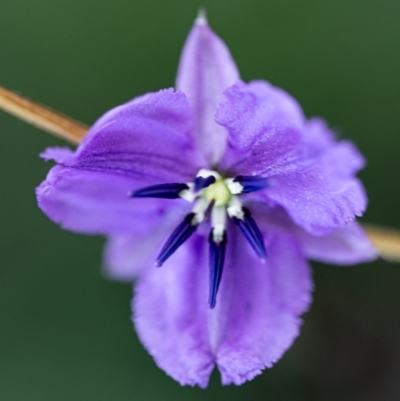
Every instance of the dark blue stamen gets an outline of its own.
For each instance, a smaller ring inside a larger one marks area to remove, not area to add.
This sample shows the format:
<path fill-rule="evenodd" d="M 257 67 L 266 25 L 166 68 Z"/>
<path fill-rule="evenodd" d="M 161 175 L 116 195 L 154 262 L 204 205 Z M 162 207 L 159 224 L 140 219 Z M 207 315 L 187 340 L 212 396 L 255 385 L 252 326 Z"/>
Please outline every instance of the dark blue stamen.
<path fill-rule="evenodd" d="M 197 228 L 198 224 L 194 222 L 195 213 L 189 213 L 185 218 L 178 226 L 173 232 L 164 245 L 155 262 L 155 265 L 159 267 L 187 240 L 195 231 Z"/>
<path fill-rule="evenodd" d="M 209 294 L 209 307 L 214 308 L 216 304 L 216 298 L 222 275 L 223 268 L 225 256 L 226 246 L 227 241 L 226 237 L 226 233 L 224 233 L 222 241 L 215 243 L 213 237 L 213 232 L 211 231 L 209 238 L 209 267 L 210 271 Z"/>
<path fill-rule="evenodd" d="M 265 260 L 267 256 L 263 238 L 262 234 L 255 221 L 252 217 L 248 209 L 242 208 L 244 215 L 243 220 L 233 216 L 233 220 L 236 225 L 238 225 L 241 231 L 252 247 L 258 256 L 263 260 Z"/>
<path fill-rule="evenodd" d="M 174 199 L 179 198 L 179 194 L 184 190 L 189 189 L 188 185 L 183 183 L 169 183 L 167 184 L 162 184 L 145 187 L 135 191 L 129 196 L 134 197 L 148 197 L 157 198 Z"/>
<path fill-rule="evenodd" d="M 242 194 L 243 193 L 247 193 L 257 191 L 265 188 L 268 187 L 268 182 L 266 178 L 265 177 L 257 176 L 245 176 L 239 175 L 233 179 L 234 182 L 238 182 L 239 184 L 243 186 Z"/>
<path fill-rule="evenodd" d="M 198 176 L 200 177 L 196 177 L 194 181 L 194 191 L 197 192 L 207 187 L 215 182 L 216 180 L 214 176 L 210 176 L 205 178 Z"/>

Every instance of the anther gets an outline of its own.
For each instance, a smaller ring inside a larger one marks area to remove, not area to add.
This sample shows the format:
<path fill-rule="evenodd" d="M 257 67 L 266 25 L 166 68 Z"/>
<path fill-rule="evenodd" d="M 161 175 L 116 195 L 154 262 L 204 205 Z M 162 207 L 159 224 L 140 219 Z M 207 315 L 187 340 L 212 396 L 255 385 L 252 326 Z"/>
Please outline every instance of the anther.
<path fill-rule="evenodd" d="M 214 176 L 209 176 L 205 178 L 200 176 L 199 176 L 195 178 L 194 183 L 194 191 L 197 192 L 198 192 L 203 189 L 206 188 L 212 184 L 215 183 L 216 180 Z"/>
<path fill-rule="evenodd" d="M 194 233 L 198 226 L 195 213 L 189 213 L 173 232 L 164 245 L 159 254 L 155 262 L 156 266 L 160 267 L 185 241 Z"/>
<path fill-rule="evenodd" d="M 175 199 L 180 197 L 181 192 L 189 189 L 189 185 L 182 183 L 169 183 L 167 184 L 162 184 L 145 187 L 137 190 L 129 194 L 132 197 L 138 197 L 136 198 L 145 197 L 158 198 L 171 199 Z"/>
<path fill-rule="evenodd" d="M 209 237 L 209 270 L 210 275 L 209 290 L 209 299 L 208 303 L 210 308 L 214 308 L 216 304 L 216 299 L 219 287 L 221 280 L 224 262 L 225 256 L 227 239 L 226 238 L 226 233 L 224 232 L 220 242 L 215 242 L 213 230 L 212 230 Z"/>
<path fill-rule="evenodd" d="M 265 261 L 267 256 L 263 238 L 262 234 L 260 230 L 255 221 L 251 215 L 248 209 L 242 207 L 243 214 L 243 218 L 233 217 L 234 223 L 239 227 L 242 233 L 254 250 L 258 256 L 261 260 Z"/>
<path fill-rule="evenodd" d="M 233 179 L 231 185 L 233 189 L 235 194 L 244 193 L 248 193 L 264 189 L 264 188 L 268 187 L 268 181 L 265 177 L 257 176 L 247 176 L 239 175 Z M 242 187 L 241 192 L 237 192 L 240 188 L 236 185 L 238 184 Z"/>

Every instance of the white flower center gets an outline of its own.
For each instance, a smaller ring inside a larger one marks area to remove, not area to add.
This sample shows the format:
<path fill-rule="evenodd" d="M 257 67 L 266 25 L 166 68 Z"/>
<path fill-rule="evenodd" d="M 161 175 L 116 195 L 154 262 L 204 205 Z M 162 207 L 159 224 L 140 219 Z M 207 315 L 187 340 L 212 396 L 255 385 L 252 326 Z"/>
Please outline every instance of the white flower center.
<path fill-rule="evenodd" d="M 204 188 L 196 189 L 196 182 L 187 183 L 189 189 L 185 190 L 180 193 L 180 197 L 190 202 L 195 202 L 192 212 L 194 213 L 193 223 L 198 224 L 205 219 L 207 210 L 212 206 L 211 217 L 211 221 L 213 232 L 213 240 L 218 243 L 222 241 L 226 230 L 227 216 L 243 219 L 242 205 L 236 194 L 240 193 L 243 187 L 239 184 L 234 182 L 232 178 L 224 178 L 217 171 L 203 169 L 197 174 L 196 179 L 200 178 L 204 180 L 212 176 L 215 181 Z"/>

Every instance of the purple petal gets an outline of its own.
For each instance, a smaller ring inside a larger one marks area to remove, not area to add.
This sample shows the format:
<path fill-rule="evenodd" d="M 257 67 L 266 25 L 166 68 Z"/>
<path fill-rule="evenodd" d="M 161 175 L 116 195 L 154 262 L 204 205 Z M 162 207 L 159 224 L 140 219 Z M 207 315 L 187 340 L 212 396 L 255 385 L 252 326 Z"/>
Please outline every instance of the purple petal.
<path fill-rule="evenodd" d="M 264 368 L 269 368 L 282 357 L 283 353 L 289 348 L 298 335 L 301 322 L 300 315 L 307 310 L 311 301 L 312 282 L 310 269 L 298 244 L 290 235 L 276 234 L 265 237 L 268 255 L 266 264 L 260 262 L 248 245 L 237 235 L 230 235 L 228 240 L 229 252 L 217 302 L 216 313 L 211 319 L 211 336 L 216 352 L 216 362 L 221 373 L 223 384 L 234 384 L 239 385 L 261 373 Z"/>
<path fill-rule="evenodd" d="M 226 144 L 227 131 L 215 123 L 214 118 L 217 106 L 222 99 L 222 95 L 224 90 L 239 80 L 239 74 L 236 66 L 227 48 L 220 38 L 212 31 L 204 17 L 199 17 L 191 31 L 187 39 L 181 56 L 176 85 L 177 89 L 182 90 L 188 97 L 190 103 L 194 110 L 194 117 L 195 121 L 194 132 L 199 147 L 203 152 L 211 165 L 215 164 L 223 154 Z"/>
<path fill-rule="evenodd" d="M 291 168 L 293 151 L 298 148 L 301 138 L 301 131 L 305 121 L 301 110 L 296 101 L 285 92 L 265 82 L 256 82 L 248 84 L 240 83 L 227 89 L 224 94 L 224 100 L 219 107 L 215 120 L 229 131 L 228 146 L 221 164 L 223 169 L 230 170 L 242 175 L 270 175 Z"/>
<path fill-rule="evenodd" d="M 352 175 L 363 166 L 364 160 L 355 147 L 349 142 L 335 142 L 333 135 L 319 119 L 307 122 L 297 102 L 286 93 L 264 82 L 254 82 L 247 85 L 242 83 L 229 88 L 225 93 L 225 99 L 217 112 L 217 121 L 229 130 L 229 146 L 222 162 L 223 169 L 232 171 L 237 175 L 261 175 L 267 178 L 269 187 L 260 194 L 270 204 L 283 206 L 295 222 L 313 234 L 325 234 L 335 228 L 343 227 L 362 214 L 365 209 L 367 201 L 362 185 Z"/>
<path fill-rule="evenodd" d="M 119 118 L 119 115 L 129 108 L 131 106 L 137 104 L 143 103 L 150 99 L 151 102 L 152 97 L 158 93 L 156 92 L 151 92 L 143 95 L 140 95 L 122 104 L 111 109 L 106 112 L 100 117 L 99 117 L 91 127 L 89 132 L 85 135 L 84 140 L 85 141 L 89 140 L 100 128 Z"/>
<path fill-rule="evenodd" d="M 270 176 L 294 170 L 336 147 L 335 154 L 336 161 L 334 167 L 338 174 L 350 175 L 355 173 L 364 167 L 365 160 L 352 143 L 348 141 L 337 142 L 335 136 L 322 119 L 316 117 L 307 122 L 297 101 L 284 91 L 266 82 L 260 81 L 255 81 L 248 84 L 240 83 L 226 90 L 224 96 L 224 100 L 219 107 L 216 118 L 217 122 L 229 130 L 228 147 L 222 163 L 224 169 L 231 170 L 237 174 Z"/>
<path fill-rule="evenodd" d="M 337 174 L 342 175 L 352 175 L 364 168 L 366 163 L 364 158 L 352 142 L 343 140 L 338 143 L 332 131 L 330 130 L 325 121 L 319 118 L 313 118 L 306 123 L 303 135 L 303 147 L 307 149 L 308 157 L 314 156 L 318 156 L 326 152 L 328 157 L 334 157 L 332 166 Z M 329 153 L 332 148 L 336 148 L 334 152 Z"/>
<path fill-rule="evenodd" d="M 261 226 L 266 233 L 271 232 L 279 232 L 294 235 L 300 244 L 306 257 L 322 262 L 340 265 L 348 265 L 368 262 L 376 259 L 378 255 L 371 242 L 360 224 L 354 221 L 342 228 L 335 229 L 328 234 L 320 236 L 311 235 L 299 226 L 295 225 L 286 212 L 280 207 L 271 208 L 264 204 L 257 202 L 252 202 L 247 205 L 251 210 L 257 223 Z"/>
<path fill-rule="evenodd" d="M 99 170 L 133 177 L 141 179 L 145 182 L 184 182 L 192 179 L 200 168 L 204 166 L 204 161 L 194 146 L 191 136 L 191 132 L 193 123 L 191 111 L 184 94 L 170 90 L 166 90 L 153 94 L 148 94 L 117 108 L 117 111 L 111 111 L 97 122 L 85 141 L 78 149 L 74 166 L 86 169 Z"/>
<path fill-rule="evenodd" d="M 60 166 L 56 166 L 51 169 L 46 179 L 37 189 L 37 197 L 40 208 L 54 221 L 66 229 L 91 234 L 135 233 L 146 232 L 151 224 L 156 224 L 165 214 L 168 209 L 173 206 L 168 200 L 150 199 L 133 199 L 127 196 L 128 190 L 129 192 L 138 182 L 128 177 L 96 171 L 88 171 L 80 169 Z M 185 201 L 178 201 L 183 205 Z"/>
<path fill-rule="evenodd" d="M 308 145 L 318 152 L 329 150 L 330 147 L 336 143 L 336 139 L 334 133 L 330 130 L 325 121 L 321 118 L 317 117 L 312 117 L 307 123 L 307 131 L 306 135 L 304 139 L 307 141 Z"/>
<path fill-rule="evenodd" d="M 57 162 L 58 163 L 64 163 L 68 164 L 74 157 L 74 153 L 71 149 L 64 147 L 50 147 L 44 150 L 40 155 L 40 157 L 44 159 L 46 161 L 53 160 Z"/>
<path fill-rule="evenodd" d="M 37 189 L 38 204 L 50 218 L 65 228 L 81 232 L 106 234 L 135 232 L 163 215 L 165 210 L 172 206 L 167 200 L 143 199 L 132 199 L 127 196 L 128 192 L 153 183 L 174 182 L 185 182 L 193 179 L 202 164 L 202 157 L 193 147 L 194 143 L 190 140 L 191 112 L 184 95 L 169 90 L 145 96 L 119 107 L 99 120 L 73 157 L 68 153 L 58 149 L 45 151 L 44 158 L 54 158 L 63 163 L 51 170 L 47 178 Z"/>
<path fill-rule="evenodd" d="M 206 388 L 214 364 L 214 360 L 208 340 L 207 323 L 207 316 L 208 308 L 207 303 L 208 277 L 207 260 L 204 246 L 197 244 L 199 237 L 194 237 L 182 246 L 161 268 L 149 267 L 140 278 L 136 288 L 136 296 L 133 303 L 134 315 L 134 321 L 141 340 L 160 368 L 182 385 L 198 385 Z"/>
<path fill-rule="evenodd" d="M 377 252 L 362 228 L 357 222 L 351 222 L 346 227 L 337 229 L 324 236 L 314 236 L 299 230 L 297 236 L 307 257 L 318 261 L 340 265 L 348 265 L 369 262 L 375 260 L 378 256 Z"/>
<path fill-rule="evenodd" d="M 342 169 L 335 170 L 335 165 L 341 163 L 341 147 L 338 146 L 322 158 L 308 166 L 301 167 L 294 171 L 270 178 L 270 187 L 262 194 L 267 201 L 283 206 L 296 224 L 301 226 L 310 233 L 318 235 L 325 234 L 336 228 L 344 227 L 365 211 L 367 200 L 363 187 L 359 180 L 342 174 Z"/>
<path fill-rule="evenodd" d="M 223 384 L 239 384 L 251 379 L 265 368 L 270 367 L 279 359 L 298 334 L 301 321 L 299 316 L 308 308 L 312 286 L 310 271 L 301 251 L 293 238 L 280 234 L 267 238 L 269 257 L 267 263 L 262 264 L 236 228 L 228 236 L 227 258 L 215 309 L 210 310 L 207 305 L 208 287 L 208 262 L 205 250 L 206 240 L 197 236 L 184 245 L 161 269 L 150 268 L 140 277 L 136 290 L 136 297 L 133 304 L 135 325 L 142 341 L 159 366 L 181 384 L 206 386 L 214 364 L 221 370 Z"/>

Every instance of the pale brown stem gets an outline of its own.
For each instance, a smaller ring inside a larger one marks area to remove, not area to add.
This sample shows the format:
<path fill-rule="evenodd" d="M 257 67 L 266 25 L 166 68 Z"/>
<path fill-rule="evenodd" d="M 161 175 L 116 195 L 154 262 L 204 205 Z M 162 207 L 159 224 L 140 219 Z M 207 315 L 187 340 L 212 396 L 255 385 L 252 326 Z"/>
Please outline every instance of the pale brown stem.
<path fill-rule="evenodd" d="M 88 127 L 46 107 L 18 95 L 4 88 L 0 87 L 0 108 L 9 113 L 50 133 L 75 144 L 79 144 L 88 130 Z M 367 224 L 364 227 L 370 239 L 379 252 L 382 258 L 392 261 L 400 262 L 400 231 Z"/>
<path fill-rule="evenodd" d="M 379 252 L 380 256 L 386 260 L 396 262 L 400 262 L 400 231 L 395 230 L 390 228 L 386 228 L 374 225 L 368 224 L 363 224 L 369 238 Z"/>
<path fill-rule="evenodd" d="M 63 115 L 48 108 L 14 93 L 0 86 L 0 108 L 9 113 L 41 129 L 75 144 L 79 144 L 87 131 L 88 127 Z"/>

